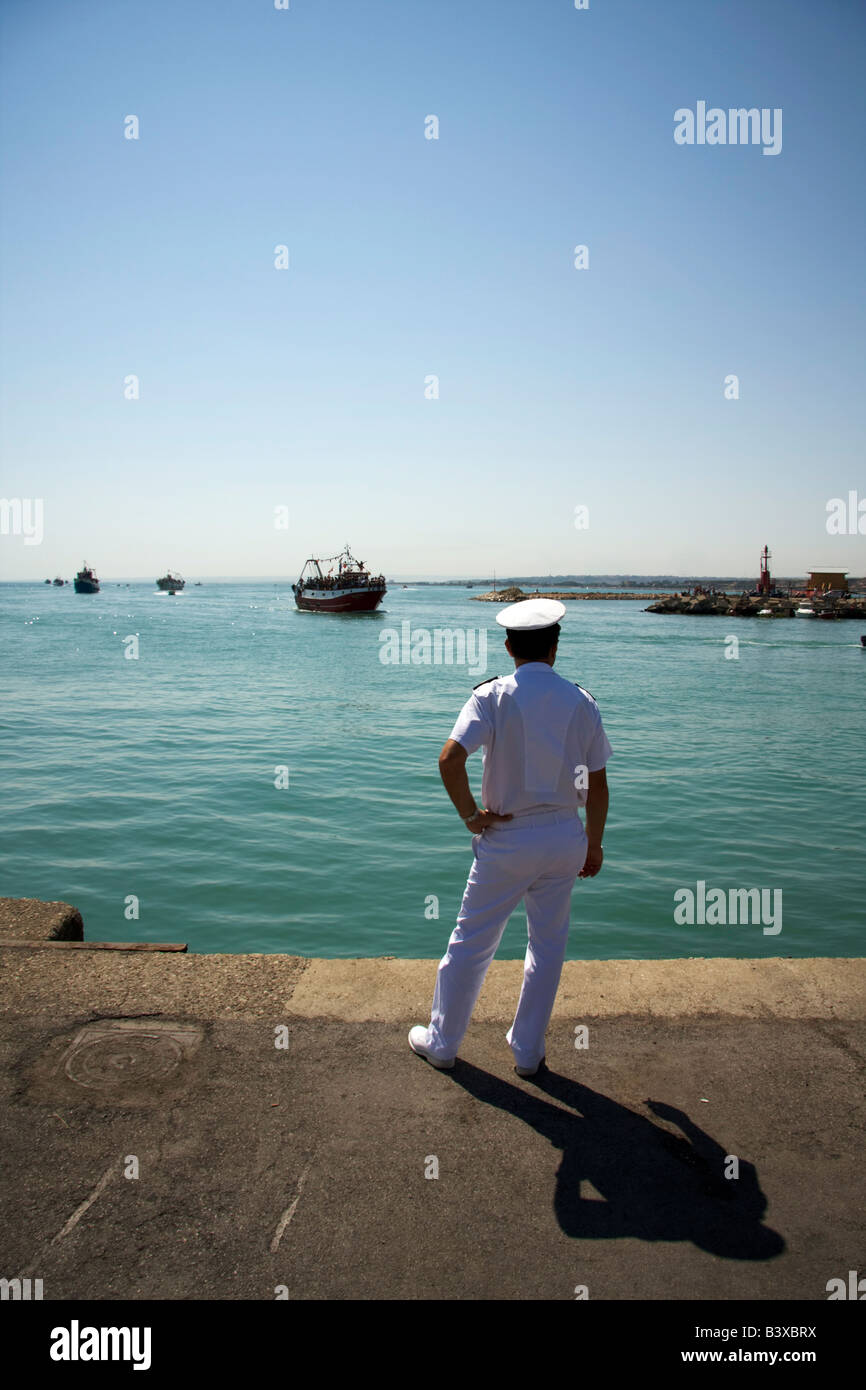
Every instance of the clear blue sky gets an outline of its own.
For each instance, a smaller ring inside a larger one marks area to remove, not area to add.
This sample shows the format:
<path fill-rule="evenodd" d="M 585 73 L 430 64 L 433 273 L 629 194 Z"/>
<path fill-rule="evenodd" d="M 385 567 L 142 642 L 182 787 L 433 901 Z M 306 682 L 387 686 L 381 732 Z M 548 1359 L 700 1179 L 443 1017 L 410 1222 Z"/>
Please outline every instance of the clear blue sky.
<path fill-rule="evenodd" d="M 866 572 L 866 538 L 827 535 L 825 502 L 854 488 L 866 499 L 863 279 L 866 9 L 858 0 L 592 0 L 586 12 L 563 0 L 298 0 L 282 12 L 268 0 L 4 1 L 1 87 L 2 496 L 44 498 L 45 537 L 40 547 L 0 535 L 0 578 L 68 577 L 85 557 L 104 577 L 152 576 L 170 566 L 192 575 L 295 575 L 306 555 L 351 547 L 375 568 L 396 575 L 568 572 L 752 573 L 765 540 L 780 574 L 823 563 Z M 766 157 L 759 146 L 677 146 L 673 112 L 702 100 L 719 107 L 783 108 L 782 153 Z M 140 401 L 123 399 L 127 374 L 140 377 Z M 574 245 L 589 246 L 590 269 L 574 270 Z M 274 530 L 274 506 L 289 507 L 289 531 Z M 724 377 L 739 376 L 740 400 L 724 399 Z M 274 269 L 276 245 L 289 246 L 289 270 Z M 440 399 L 424 399 L 427 375 L 439 375 Z M 141 121 L 138 141 L 123 138 L 128 114 Z M 425 116 L 439 118 L 439 140 L 424 139 Z M 574 529 L 575 506 L 589 507 L 589 529 Z"/>

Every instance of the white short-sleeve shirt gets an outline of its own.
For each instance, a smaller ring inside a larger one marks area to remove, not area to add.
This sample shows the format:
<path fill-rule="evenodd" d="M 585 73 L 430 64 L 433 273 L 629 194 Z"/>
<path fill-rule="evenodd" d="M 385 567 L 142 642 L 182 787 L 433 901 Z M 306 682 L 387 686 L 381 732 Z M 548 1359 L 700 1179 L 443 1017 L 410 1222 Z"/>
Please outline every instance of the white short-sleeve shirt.
<path fill-rule="evenodd" d="M 482 799 L 484 807 L 500 814 L 512 814 L 515 818 L 543 811 L 571 809 L 587 804 L 587 773 L 602 770 L 612 753 L 596 702 L 588 692 L 560 676 L 547 662 L 526 662 L 508 676 L 487 681 L 475 689 L 460 714 L 449 737 L 471 753 L 483 747 Z"/>

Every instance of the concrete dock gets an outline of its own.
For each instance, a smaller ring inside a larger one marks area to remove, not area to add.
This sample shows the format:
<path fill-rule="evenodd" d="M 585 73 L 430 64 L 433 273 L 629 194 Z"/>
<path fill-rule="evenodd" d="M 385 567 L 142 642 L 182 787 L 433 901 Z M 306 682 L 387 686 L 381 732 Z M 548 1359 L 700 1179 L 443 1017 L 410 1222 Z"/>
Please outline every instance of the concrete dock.
<path fill-rule="evenodd" d="M 827 1300 L 827 1281 L 866 1269 L 866 1181 L 863 1164 L 866 959 L 809 959 L 568 962 L 549 1031 L 548 1064 L 533 1080 L 518 1079 L 504 1036 L 516 1002 L 522 963 L 495 961 L 455 1070 L 439 1072 L 408 1050 L 407 1030 L 428 1018 L 437 962 L 389 959 L 317 960 L 275 955 L 191 955 L 24 944 L 20 917 L 0 928 L 2 984 L 0 1108 L 3 1162 L 0 1276 L 42 1278 L 45 1299 L 575 1299 L 775 1299 Z"/>

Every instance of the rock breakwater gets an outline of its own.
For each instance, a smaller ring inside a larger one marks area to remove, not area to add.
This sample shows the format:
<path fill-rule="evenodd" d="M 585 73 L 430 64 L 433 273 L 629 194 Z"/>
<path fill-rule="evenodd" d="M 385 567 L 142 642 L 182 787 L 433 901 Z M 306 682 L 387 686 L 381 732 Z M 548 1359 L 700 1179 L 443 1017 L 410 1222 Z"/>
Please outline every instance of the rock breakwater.
<path fill-rule="evenodd" d="M 504 603 L 511 603 L 534 598 L 547 598 L 561 601 L 588 600 L 636 600 L 663 599 L 666 595 L 655 592 L 636 592 L 624 590 L 610 591 L 534 591 L 526 592 L 516 585 L 504 589 L 472 596 L 474 601 Z"/>
<path fill-rule="evenodd" d="M 647 612 L 669 614 L 706 615 L 732 617 L 796 617 L 804 609 L 810 610 L 815 619 L 859 619 L 866 622 L 866 600 L 849 595 L 836 598 L 778 596 L 694 592 L 665 596 L 650 605 Z"/>

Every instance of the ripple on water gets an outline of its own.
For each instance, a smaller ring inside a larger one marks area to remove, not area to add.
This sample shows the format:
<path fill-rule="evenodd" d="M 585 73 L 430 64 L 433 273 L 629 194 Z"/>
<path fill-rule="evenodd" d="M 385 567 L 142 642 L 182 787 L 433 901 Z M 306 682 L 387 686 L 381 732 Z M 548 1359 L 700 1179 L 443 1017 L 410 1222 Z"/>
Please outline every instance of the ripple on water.
<path fill-rule="evenodd" d="M 408 619 L 414 629 L 483 625 L 488 633 L 488 674 L 507 671 L 493 609 L 449 589 L 398 590 L 388 596 L 388 611 L 359 622 L 298 615 L 286 596 L 265 585 L 207 586 L 168 607 L 144 584 L 99 610 L 60 591 L 0 585 L 0 635 L 7 658 L 7 691 L 0 722 L 10 757 L 2 804 L 5 894 L 71 899 L 82 909 L 90 939 L 188 940 L 192 950 L 280 950 L 322 955 L 440 956 L 454 920 L 471 860 L 470 844 L 441 786 L 435 761 L 461 705 L 482 675 L 459 667 L 387 667 L 379 660 L 379 633 Z M 587 602 L 566 618 L 557 669 L 594 692 L 616 754 L 608 767 L 613 800 L 602 875 L 575 886 L 571 957 L 863 954 L 861 829 L 866 818 L 862 685 L 866 661 L 841 624 L 821 634 L 810 624 L 740 624 L 740 659 L 725 660 L 725 631 L 710 619 L 656 618 L 634 603 Z M 760 924 L 679 927 L 673 920 L 674 891 L 701 881 L 717 887 L 764 887 L 783 891 L 783 931 L 764 936 Z M 523 955 L 526 917 L 518 912 L 507 929 L 501 955 Z M 139 633 L 140 660 L 125 660 L 121 638 Z M 288 788 L 274 786 L 278 767 L 288 767 Z M 472 760 L 473 786 L 480 795 L 480 759 Z M 137 920 L 124 916 L 132 896 L 140 902 Z"/>

